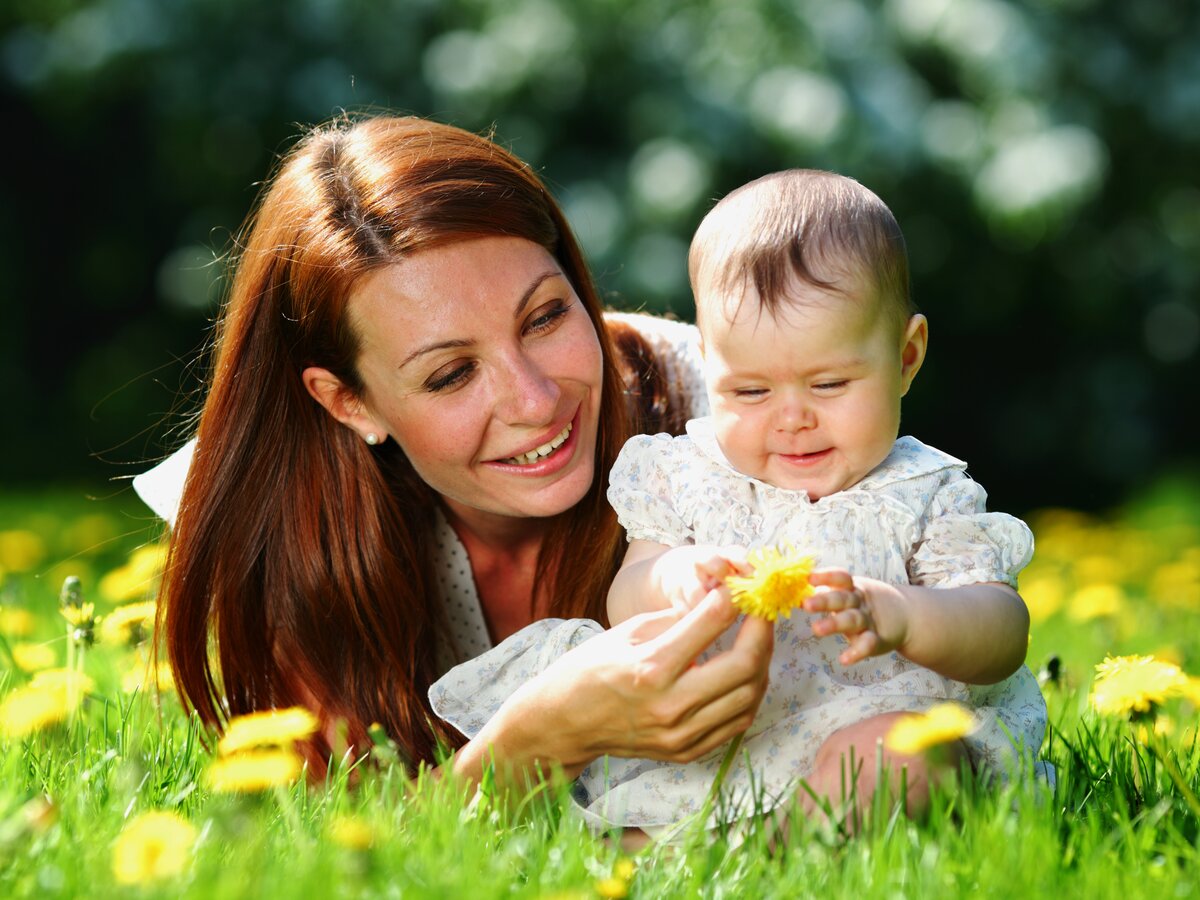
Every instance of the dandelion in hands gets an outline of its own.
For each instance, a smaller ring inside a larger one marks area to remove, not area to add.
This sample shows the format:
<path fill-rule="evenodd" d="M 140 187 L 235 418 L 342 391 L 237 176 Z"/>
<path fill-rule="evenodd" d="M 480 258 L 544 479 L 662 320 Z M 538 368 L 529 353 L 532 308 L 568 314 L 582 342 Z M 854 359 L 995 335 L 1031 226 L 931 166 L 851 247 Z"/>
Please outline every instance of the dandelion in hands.
<path fill-rule="evenodd" d="M 731 575 L 725 579 L 730 589 L 732 601 L 742 612 L 774 622 L 780 615 L 788 618 L 793 610 L 802 606 L 804 599 L 814 593 L 808 579 L 814 567 L 814 557 L 802 554 L 789 545 L 781 549 L 774 547 L 757 548 L 749 552 L 747 561 L 753 568 L 751 575 Z"/>

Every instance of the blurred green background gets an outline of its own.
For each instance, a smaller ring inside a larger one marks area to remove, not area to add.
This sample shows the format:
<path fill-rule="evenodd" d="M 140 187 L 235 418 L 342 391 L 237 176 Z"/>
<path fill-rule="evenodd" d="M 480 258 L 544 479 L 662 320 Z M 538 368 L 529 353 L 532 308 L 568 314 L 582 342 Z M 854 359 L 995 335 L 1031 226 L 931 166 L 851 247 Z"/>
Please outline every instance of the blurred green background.
<path fill-rule="evenodd" d="M 540 171 L 567 208 L 610 304 L 692 315 L 683 262 L 690 233 L 713 199 L 752 177 L 787 166 L 828 167 L 860 179 L 890 203 L 909 239 L 916 299 L 931 320 L 931 353 L 905 408 L 904 430 L 967 460 L 998 508 L 1019 512 L 1052 504 L 1099 510 L 1136 496 L 1148 483 L 1197 469 L 1200 324 L 1196 258 L 1200 237 L 1200 5 L 1179 0 L 1009 2 L 1005 0 L 322 0 L 7 0 L 0 10 L 0 100 L 4 113 L 4 201 L 0 216 L 0 380 L 9 412 L 0 447 L 0 489 L 47 482 L 120 482 L 183 441 L 203 380 L 196 362 L 221 297 L 222 255 L 275 158 L 304 128 L 347 108 L 408 111 L 494 134 Z"/>

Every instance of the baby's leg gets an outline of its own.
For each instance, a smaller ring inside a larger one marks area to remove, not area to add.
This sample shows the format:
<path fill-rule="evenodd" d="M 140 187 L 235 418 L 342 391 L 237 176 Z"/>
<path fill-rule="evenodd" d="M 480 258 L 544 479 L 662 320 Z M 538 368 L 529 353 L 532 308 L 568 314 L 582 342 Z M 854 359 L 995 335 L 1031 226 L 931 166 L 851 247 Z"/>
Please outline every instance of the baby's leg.
<path fill-rule="evenodd" d="M 907 755 L 889 749 L 881 743 L 892 727 L 905 713 L 895 712 L 877 715 L 834 732 L 818 750 L 812 773 L 806 781 L 813 794 L 823 802 L 827 800 L 836 816 L 842 819 L 852 831 L 870 810 L 877 788 L 885 788 L 897 799 L 903 783 L 907 815 L 919 818 L 928 807 L 930 785 L 958 773 L 968 758 L 965 745 L 959 740 L 940 746 L 936 754 Z M 805 815 L 823 814 L 823 808 L 808 791 L 802 788 L 797 794 L 798 805 Z M 877 746 L 881 752 L 882 766 L 877 766 Z"/>

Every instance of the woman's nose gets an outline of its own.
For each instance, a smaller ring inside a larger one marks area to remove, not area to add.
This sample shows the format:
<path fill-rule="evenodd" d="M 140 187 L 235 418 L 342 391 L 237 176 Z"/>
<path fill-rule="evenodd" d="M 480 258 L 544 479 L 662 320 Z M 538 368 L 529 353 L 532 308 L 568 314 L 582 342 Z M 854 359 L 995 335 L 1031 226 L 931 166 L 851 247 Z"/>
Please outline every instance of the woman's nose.
<path fill-rule="evenodd" d="M 500 374 L 498 413 L 506 423 L 514 425 L 544 425 L 550 422 L 557 412 L 561 391 L 556 381 L 537 364 L 524 355 L 519 355 Z"/>

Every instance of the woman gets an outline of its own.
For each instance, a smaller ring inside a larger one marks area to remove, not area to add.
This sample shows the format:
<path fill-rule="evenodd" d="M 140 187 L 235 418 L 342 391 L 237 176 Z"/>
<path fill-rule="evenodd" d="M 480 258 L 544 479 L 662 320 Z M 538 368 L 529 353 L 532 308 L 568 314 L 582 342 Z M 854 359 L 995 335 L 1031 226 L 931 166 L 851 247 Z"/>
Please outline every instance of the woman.
<path fill-rule="evenodd" d="M 663 372 L 690 361 L 680 354 L 659 359 L 629 326 L 607 325 L 581 253 L 558 206 L 528 167 L 493 142 L 458 129 L 412 118 L 377 118 L 315 130 L 283 160 L 242 233 L 232 288 L 216 329 L 211 379 L 194 446 L 138 481 L 139 492 L 175 525 L 158 621 L 182 698 L 207 724 L 219 727 L 227 716 L 300 703 L 318 710 L 326 725 L 343 722 L 352 748 L 365 748 L 369 724 L 379 721 L 413 762 L 432 762 L 439 740 L 457 747 L 453 770 L 477 779 L 487 758 L 522 773 L 546 763 L 573 777 L 600 754 L 690 761 L 746 729 L 763 694 L 772 640 L 768 624 L 747 621 L 733 650 L 695 668 L 693 660 L 734 620 L 734 609 L 718 591 L 683 619 L 672 613 L 639 616 L 575 649 L 513 697 L 474 740 L 466 742 L 431 716 L 426 691 L 442 672 L 543 616 L 603 618 L 605 592 L 624 552 L 624 538 L 604 498 L 605 474 L 629 433 L 678 425 L 697 411 L 663 391 Z M 308 752 L 314 772 L 323 772 L 333 732 L 329 726 Z"/>

